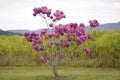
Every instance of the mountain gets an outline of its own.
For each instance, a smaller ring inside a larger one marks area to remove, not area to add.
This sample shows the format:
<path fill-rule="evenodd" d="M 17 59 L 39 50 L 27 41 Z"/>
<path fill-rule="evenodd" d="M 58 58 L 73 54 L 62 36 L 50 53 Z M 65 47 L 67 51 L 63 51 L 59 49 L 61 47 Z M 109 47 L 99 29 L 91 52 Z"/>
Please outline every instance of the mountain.
<path fill-rule="evenodd" d="M 23 34 L 15 33 L 11 32 L 2 30 L 0 28 L 0 35 L 9 35 L 7 36 L 12 35 L 21 35 Z"/>
<path fill-rule="evenodd" d="M 102 29 L 113 30 L 120 29 L 120 22 L 116 23 L 113 23 L 103 24 L 96 28 L 98 29 Z"/>
<path fill-rule="evenodd" d="M 17 33 L 24 34 L 26 32 L 35 32 L 39 34 L 40 33 L 42 29 L 38 29 L 40 30 L 8 30 L 6 31 Z M 47 31 L 51 32 L 53 30 L 50 29 Z"/>
<path fill-rule="evenodd" d="M 6 30 L 9 32 L 17 33 L 22 34 L 26 32 L 30 32 L 30 30 Z"/>
<path fill-rule="evenodd" d="M 100 30 L 116 30 L 120 29 L 120 22 L 116 23 L 110 23 L 98 25 L 100 26 L 93 29 Z M 33 32 L 40 33 L 42 29 L 38 29 L 40 30 L 7 30 L 10 32 L 18 33 L 23 34 L 25 32 Z M 85 29 L 85 30 L 89 30 L 90 28 L 88 25 Z M 51 32 L 51 29 L 49 29 L 49 32 Z"/>

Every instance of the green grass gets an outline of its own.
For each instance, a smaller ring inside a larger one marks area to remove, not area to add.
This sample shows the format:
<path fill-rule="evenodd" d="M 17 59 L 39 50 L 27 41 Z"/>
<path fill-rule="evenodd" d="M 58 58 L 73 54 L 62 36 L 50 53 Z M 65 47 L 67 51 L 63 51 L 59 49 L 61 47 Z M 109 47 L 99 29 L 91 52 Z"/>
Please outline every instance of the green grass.
<path fill-rule="evenodd" d="M 73 80 L 120 80 L 120 71 L 119 69 L 107 68 L 81 68 L 65 67 L 60 67 L 59 66 L 58 71 L 61 77 L 67 77 L 72 79 Z M 53 75 L 49 67 L 24 67 L 18 68 L 20 67 L 1 67 L 0 70 L 0 80 L 43 80 L 45 78 L 49 78 L 53 77 Z"/>

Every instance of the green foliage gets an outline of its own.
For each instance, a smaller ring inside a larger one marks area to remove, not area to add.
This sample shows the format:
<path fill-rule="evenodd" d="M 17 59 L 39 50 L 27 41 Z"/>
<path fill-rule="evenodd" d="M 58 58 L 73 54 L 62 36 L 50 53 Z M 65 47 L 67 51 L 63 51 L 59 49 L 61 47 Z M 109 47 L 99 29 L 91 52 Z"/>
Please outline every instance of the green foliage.
<path fill-rule="evenodd" d="M 25 66 L 32 63 L 33 64 L 32 56 L 33 57 L 35 53 L 35 52 L 30 50 L 30 46 L 29 48 L 30 45 L 23 37 L 19 36 L 0 36 L 0 66 L 22 66 L 26 65 Z"/>
<path fill-rule="evenodd" d="M 70 48 L 67 48 L 61 51 L 65 54 L 65 58 L 60 61 L 59 65 L 61 66 L 65 65 L 64 66 L 84 67 L 109 67 L 120 68 L 120 34 L 120 30 L 109 31 L 103 30 L 93 30 L 87 32 L 93 35 L 93 37 L 91 40 L 87 40 L 85 43 L 80 46 L 77 46 L 74 42 L 72 43 Z M 35 51 L 30 49 L 30 43 L 29 43 L 21 36 L 0 36 L 0 66 L 30 66 L 43 65 L 40 61 L 40 53 L 35 52 Z M 90 54 L 85 54 L 84 50 L 82 50 L 86 47 L 90 48 L 91 52 Z M 47 50 L 49 51 L 48 53 L 44 53 L 44 55 L 47 54 L 51 53 L 51 51 Z M 49 43 L 47 42 L 43 43 L 45 44 Z"/>

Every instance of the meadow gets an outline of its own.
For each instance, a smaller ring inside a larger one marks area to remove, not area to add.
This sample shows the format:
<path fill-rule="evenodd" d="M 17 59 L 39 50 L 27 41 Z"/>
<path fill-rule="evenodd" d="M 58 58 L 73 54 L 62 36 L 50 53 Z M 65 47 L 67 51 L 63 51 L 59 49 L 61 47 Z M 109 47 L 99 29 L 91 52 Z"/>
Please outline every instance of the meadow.
<path fill-rule="evenodd" d="M 58 67 L 58 71 L 60 75 L 60 77 L 66 78 L 70 78 L 72 80 L 119 80 L 120 78 L 120 70 L 116 69 L 106 68 L 102 69 L 104 68 L 82 68 L 66 67 Z M 51 72 L 49 67 L 31 67 L 33 68 L 29 67 L 7 67 L 5 68 L 1 67 L 0 70 L 0 80 L 49 80 L 49 78 L 53 77 L 52 72 Z"/>
<path fill-rule="evenodd" d="M 64 50 L 65 58 L 60 61 L 59 66 L 63 66 L 76 67 L 80 67 L 99 68 L 97 67 L 104 68 L 120 68 L 120 30 L 113 30 L 109 31 L 105 30 L 92 30 L 87 32 L 88 33 L 92 34 L 93 38 L 91 40 L 87 40 L 85 43 L 80 46 L 78 46 L 74 44 L 72 44 L 70 48 Z M 40 66 L 44 66 L 44 65 L 40 60 L 40 54 L 37 52 L 33 50 L 31 50 L 30 45 L 30 43 L 29 43 L 25 40 L 23 36 L 16 36 L 18 35 L 12 36 L 2 36 L 1 34 L 0 39 L 0 67 L 31 67 Z M 86 55 L 84 51 L 82 50 L 86 47 L 89 47 L 91 51 L 90 54 Z"/>

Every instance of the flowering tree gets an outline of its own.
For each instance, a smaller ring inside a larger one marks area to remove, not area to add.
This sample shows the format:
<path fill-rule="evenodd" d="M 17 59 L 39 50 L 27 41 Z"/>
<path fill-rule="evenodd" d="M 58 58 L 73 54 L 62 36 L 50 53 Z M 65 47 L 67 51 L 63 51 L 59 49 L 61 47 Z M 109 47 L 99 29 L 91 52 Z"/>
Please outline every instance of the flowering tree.
<path fill-rule="evenodd" d="M 32 43 L 31 48 L 41 53 L 40 54 L 41 61 L 50 66 L 51 66 L 53 72 L 55 77 L 58 77 L 58 73 L 56 69 L 56 67 L 58 63 L 58 61 L 64 57 L 64 54 L 62 52 L 63 49 L 68 48 L 71 46 L 71 42 L 75 41 L 78 46 L 79 46 L 85 42 L 85 40 L 90 39 L 93 37 L 89 34 L 86 34 L 85 31 L 85 25 L 82 23 L 78 24 L 76 23 L 60 24 L 56 25 L 56 21 L 57 22 L 62 19 L 66 17 L 67 16 L 65 16 L 63 11 L 57 10 L 52 14 L 51 12 L 52 10 L 47 8 L 46 6 L 41 6 L 43 7 L 35 8 L 32 10 L 34 11 L 33 16 L 41 15 L 40 16 L 46 21 L 47 27 L 47 29 L 43 29 L 40 33 L 41 34 L 38 34 L 34 32 L 26 32 L 24 33 L 24 37 L 25 37 L 27 41 Z M 97 20 L 91 20 L 89 21 L 91 28 L 97 27 L 99 24 Z M 90 51 L 89 48 L 85 48 L 84 50 L 87 54 L 91 52 Z M 47 18 L 49 18 L 52 22 L 53 23 L 48 23 Z M 51 29 L 52 31 L 50 32 L 47 30 Z M 41 54 L 44 53 L 46 54 Z"/>

